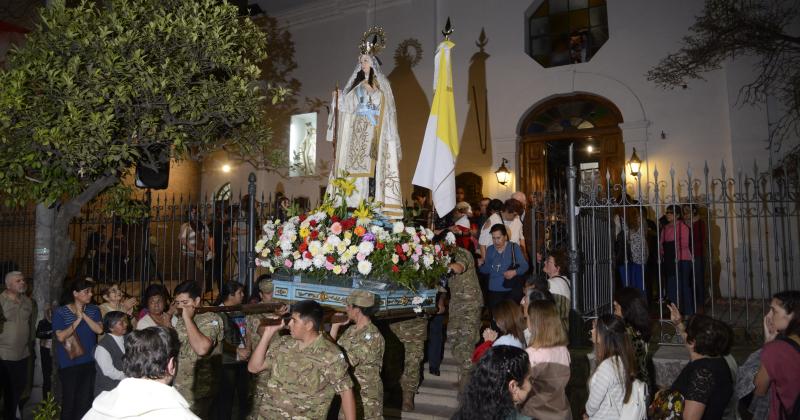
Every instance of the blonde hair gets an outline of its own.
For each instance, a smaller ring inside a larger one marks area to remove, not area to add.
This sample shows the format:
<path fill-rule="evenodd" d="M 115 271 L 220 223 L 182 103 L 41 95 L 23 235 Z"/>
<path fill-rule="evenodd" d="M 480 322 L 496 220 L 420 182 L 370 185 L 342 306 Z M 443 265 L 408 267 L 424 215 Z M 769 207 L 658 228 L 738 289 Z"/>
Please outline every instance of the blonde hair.
<path fill-rule="evenodd" d="M 530 347 L 537 348 L 545 348 L 561 346 L 566 346 L 568 343 L 568 338 L 554 302 L 547 300 L 538 300 L 529 302 L 528 311 L 528 323 L 532 336 Z"/>

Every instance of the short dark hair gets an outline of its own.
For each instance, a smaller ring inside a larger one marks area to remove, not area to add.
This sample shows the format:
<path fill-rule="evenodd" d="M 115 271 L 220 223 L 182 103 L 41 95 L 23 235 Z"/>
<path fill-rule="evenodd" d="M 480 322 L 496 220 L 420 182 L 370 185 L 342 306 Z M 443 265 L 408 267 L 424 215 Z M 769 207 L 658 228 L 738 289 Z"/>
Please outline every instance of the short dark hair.
<path fill-rule="evenodd" d="M 218 306 L 224 303 L 227 298 L 235 294 L 240 290 L 244 290 L 244 286 L 236 281 L 230 280 L 223 283 L 218 296 L 214 303 L 215 306 Z"/>
<path fill-rule="evenodd" d="M 715 357 L 724 355 L 726 350 L 730 349 L 732 342 L 729 329 L 720 325 L 720 321 L 717 321 L 710 317 L 700 314 L 695 314 L 689 320 L 686 329 L 686 342 L 694 344 L 694 351 L 699 354 L 706 356 Z"/>
<path fill-rule="evenodd" d="M 110 333 L 111 328 L 118 322 L 123 319 L 127 319 L 127 315 L 123 312 L 119 311 L 109 311 L 103 318 L 103 329 L 105 333 Z"/>
<path fill-rule="evenodd" d="M 782 333 L 787 336 L 794 335 L 792 334 L 800 335 L 800 291 L 794 290 L 786 290 L 775 294 L 773 298 L 779 301 L 782 308 L 789 314 L 791 314 L 791 319 L 786 329 Z"/>
<path fill-rule="evenodd" d="M 306 321 L 312 321 L 315 331 L 320 331 L 322 326 L 323 316 L 323 308 L 319 303 L 313 300 L 305 300 L 293 304 L 291 308 L 291 313 L 297 313 L 300 318 Z"/>
<path fill-rule="evenodd" d="M 553 257 L 555 266 L 559 268 L 559 274 L 562 275 L 566 273 L 568 269 L 568 264 L 567 253 L 562 249 L 557 249 L 552 252 L 548 257 Z"/>
<path fill-rule="evenodd" d="M 503 235 L 507 237 L 508 237 L 507 229 L 506 229 L 505 225 L 498 223 L 499 224 L 494 224 L 490 229 L 490 233 L 499 232 Z"/>
<path fill-rule="evenodd" d="M 632 287 L 624 287 L 617 290 L 614 294 L 613 300 L 620 305 L 623 319 L 630 326 L 640 333 L 645 342 L 649 342 L 651 335 L 651 322 L 647 302 L 642 291 Z"/>
<path fill-rule="evenodd" d="M 125 337 L 125 353 L 122 360 L 123 366 L 123 371 L 127 377 L 134 378 L 161 379 L 167 376 L 167 366 L 170 359 L 177 359 L 180 348 L 180 343 L 175 329 L 155 326 L 132 332 Z"/>
<path fill-rule="evenodd" d="M 188 293 L 190 298 L 193 299 L 200 297 L 201 293 L 200 288 L 196 282 L 191 280 L 187 280 L 177 285 L 174 290 L 173 296 L 177 297 L 180 294 L 184 293 Z"/>
<path fill-rule="evenodd" d="M 509 199 L 504 202 L 503 207 L 503 211 L 513 213 L 517 215 L 521 215 L 524 210 L 524 205 L 519 201 L 515 199 Z"/>
<path fill-rule="evenodd" d="M 501 211 L 503 207 L 503 203 L 501 200 L 497 199 L 491 199 L 487 207 L 487 211 L 490 213 L 496 213 Z"/>
<path fill-rule="evenodd" d="M 165 304 L 167 304 L 169 299 L 169 294 L 165 286 L 161 284 L 150 284 L 145 290 L 143 297 L 143 303 L 142 303 L 145 308 L 150 297 L 155 296 L 161 296 L 165 299 Z"/>
<path fill-rule="evenodd" d="M 97 285 L 92 279 L 83 277 L 77 277 L 70 285 L 69 290 L 73 292 L 80 292 L 86 289 L 92 289 Z"/>

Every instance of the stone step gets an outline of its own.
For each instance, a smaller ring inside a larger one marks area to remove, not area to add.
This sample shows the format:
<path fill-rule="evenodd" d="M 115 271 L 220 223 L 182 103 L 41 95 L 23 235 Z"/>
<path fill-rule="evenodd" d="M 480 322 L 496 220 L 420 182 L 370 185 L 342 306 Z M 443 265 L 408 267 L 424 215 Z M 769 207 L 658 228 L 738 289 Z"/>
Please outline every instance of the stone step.
<path fill-rule="evenodd" d="M 426 404 L 421 402 L 419 403 L 415 403 L 415 411 L 411 412 L 402 412 L 398 409 L 388 408 L 384 410 L 384 418 L 387 420 L 397 420 L 401 419 L 418 420 L 449 420 L 455 412 L 454 408 Z"/>

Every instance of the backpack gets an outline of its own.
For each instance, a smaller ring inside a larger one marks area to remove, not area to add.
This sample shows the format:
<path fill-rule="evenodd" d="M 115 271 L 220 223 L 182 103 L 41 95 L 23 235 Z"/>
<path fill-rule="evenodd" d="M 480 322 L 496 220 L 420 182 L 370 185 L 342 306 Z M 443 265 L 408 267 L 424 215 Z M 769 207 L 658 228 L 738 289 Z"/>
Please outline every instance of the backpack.
<path fill-rule="evenodd" d="M 788 408 L 776 393 L 775 394 L 779 401 L 779 405 L 780 409 L 779 418 L 785 420 L 796 420 L 800 419 L 800 394 L 796 397 L 790 413 Z M 785 342 L 793 347 L 796 351 L 800 352 L 800 344 L 788 337 L 780 334 L 777 338 L 780 340 Z"/>

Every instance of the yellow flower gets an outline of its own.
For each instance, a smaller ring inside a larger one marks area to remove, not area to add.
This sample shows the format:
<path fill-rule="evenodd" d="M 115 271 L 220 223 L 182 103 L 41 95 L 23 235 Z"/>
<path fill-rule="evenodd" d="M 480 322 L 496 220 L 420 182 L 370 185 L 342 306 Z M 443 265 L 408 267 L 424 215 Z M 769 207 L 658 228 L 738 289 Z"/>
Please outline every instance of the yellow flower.
<path fill-rule="evenodd" d="M 329 217 L 333 215 L 335 210 L 333 206 L 328 202 L 326 202 L 319 206 L 318 211 L 323 212 L 325 212 Z"/>
<path fill-rule="evenodd" d="M 306 227 L 302 227 L 299 231 L 299 236 L 304 239 L 304 238 L 308 237 L 310 233 L 310 229 Z"/>
<path fill-rule="evenodd" d="M 355 185 L 353 181 L 343 178 L 337 178 L 333 180 L 333 186 L 337 189 L 342 193 L 343 197 L 349 197 L 353 192 L 355 188 Z"/>
<path fill-rule="evenodd" d="M 343 237 L 344 235 L 344 239 L 348 240 L 351 239 L 353 234 L 352 231 L 345 231 Z"/>
<path fill-rule="evenodd" d="M 357 218 L 357 223 L 360 225 L 367 225 L 371 222 L 372 211 L 370 207 L 366 203 L 363 199 L 358 208 L 354 211 L 353 216 Z"/>

